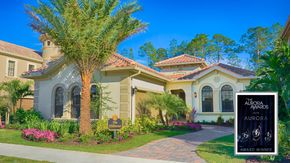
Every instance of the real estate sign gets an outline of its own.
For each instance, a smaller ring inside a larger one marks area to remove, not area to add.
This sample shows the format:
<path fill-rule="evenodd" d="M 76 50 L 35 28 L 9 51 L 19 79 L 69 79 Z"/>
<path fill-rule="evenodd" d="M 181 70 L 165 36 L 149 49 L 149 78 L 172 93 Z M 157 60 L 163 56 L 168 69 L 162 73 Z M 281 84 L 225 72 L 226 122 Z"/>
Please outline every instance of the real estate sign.
<path fill-rule="evenodd" d="M 277 97 L 277 93 L 254 93 L 245 92 L 241 93 L 236 93 L 236 98 L 235 121 L 235 155 L 275 155 L 279 152 L 277 150 L 278 145 L 277 138 L 277 122 L 278 118 L 277 113 L 277 109 L 278 102 Z"/>

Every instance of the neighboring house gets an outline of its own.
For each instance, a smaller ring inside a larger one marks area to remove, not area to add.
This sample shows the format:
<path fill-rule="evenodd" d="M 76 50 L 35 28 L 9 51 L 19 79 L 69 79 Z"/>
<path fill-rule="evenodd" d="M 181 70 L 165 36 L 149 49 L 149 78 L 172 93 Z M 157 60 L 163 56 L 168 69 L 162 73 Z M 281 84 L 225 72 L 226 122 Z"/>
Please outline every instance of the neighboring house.
<path fill-rule="evenodd" d="M 40 53 L 32 49 L 10 43 L 0 40 L 0 83 L 14 79 L 19 79 L 23 81 L 27 81 L 27 79 L 21 78 L 21 74 L 27 71 L 31 71 L 38 68 L 42 66 L 43 60 L 41 56 L 40 57 Z M 33 97 L 25 97 L 27 98 L 23 99 L 22 106 L 25 109 L 30 109 L 33 105 Z"/>
<path fill-rule="evenodd" d="M 199 58 L 185 54 L 158 62 L 154 65 L 159 68 L 160 72 L 117 54 L 113 54 L 101 70 L 94 73 L 94 77 L 105 86 L 107 86 L 107 91 L 111 92 L 110 96 L 113 102 L 109 104 L 112 109 L 100 116 L 106 116 L 110 117 L 115 114 L 122 118 L 134 120 L 138 113 L 137 108 L 139 103 L 148 96 L 148 92 L 159 93 L 167 91 L 177 95 L 184 100 L 189 107 L 197 109 L 197 115 L 196 120 L 201 121 L 216 121 L 219 115 L 226 120 L 234 117 L 234 112 L 235 92 L 243 91 L 249 83 L 251 79 L 255 78 L 254 72 L 220 63 L 211 65 L 207 65 L 204 59 Z M 81 80 L 75 65 L 66 63 L 62 55 L 52 51 L 43 51 L 43 55 L 50 59 L 50 55 L 59 59 L 44 61 L 48 64 L 41 69 L 23 74 L 24 77 L 35 80 L 35 95 L 34 106 L 45 118 L 50 119 L 58 118 L 63 119 L 74 119 L 79 117 L 80 107 L 80 102 Z M 96 93 L 96 86 L 92 81 L 91 88 L 92 95 Z M 47 38 L 41 39 L 46 47 L 48 41 L 51 43 Z"/>

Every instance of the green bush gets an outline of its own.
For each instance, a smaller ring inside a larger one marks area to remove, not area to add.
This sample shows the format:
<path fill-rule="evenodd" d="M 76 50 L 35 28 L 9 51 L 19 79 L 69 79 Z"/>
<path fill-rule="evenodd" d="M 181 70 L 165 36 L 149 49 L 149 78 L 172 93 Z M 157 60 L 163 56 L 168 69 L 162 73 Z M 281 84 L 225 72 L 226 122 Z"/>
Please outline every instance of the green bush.
<path fill-rule="evenodd" d="M 290 144 L 289 133 L 288 135 L 287 131 L 289 132 L 290 125 L 290 121 L 289 121 L 285 123 L 281 121 L 279 121 L 278 128 L 278 142 L 279 144 L 278 149 L 279 147 L 278 152 L 279 152 L 278 156 L 261 156 L 261 159 L 267 161 L 271 161 L 278 162 L 283 160 L 286 156 L 290 154 L 289 152 L 290 150 Z"/>
<path fill-rule="evenodd" d="M 226 123 L 231 126 L 234 126 L 234 118 L 231 118 L 227 120 Z"/>
<path fill-rule="evenodd" d="M 93 135 L 81 135 L 79 138 L 79 142 L 84 143 L 88 143 L 92 141 L 94 137 Z"/>
<path fill-rule="evenodd" d="M 217 119 L 216 123 L 218 124 L 216 125 L 222 125 L 224 122 L 224 120 L 220 115 Z"/>
<path fill-rule="evenodd" d="M 67 133 L 65 134 L 61 137 L 59 139 L 60 142 L 66 142 L 73 141 L 76 137 L 76 135 Z"/>
<path fill-rule="evenodd" d="M 25 124 L 31 121 L 35 122 L 43 119 L 40 113 L 32 109 L 33 110 L 28 110 L 26 111 L 22 109 L 18 109 L 16 112 L 14 117 L 13 118 L 13 123 L 16 123 Z"/>

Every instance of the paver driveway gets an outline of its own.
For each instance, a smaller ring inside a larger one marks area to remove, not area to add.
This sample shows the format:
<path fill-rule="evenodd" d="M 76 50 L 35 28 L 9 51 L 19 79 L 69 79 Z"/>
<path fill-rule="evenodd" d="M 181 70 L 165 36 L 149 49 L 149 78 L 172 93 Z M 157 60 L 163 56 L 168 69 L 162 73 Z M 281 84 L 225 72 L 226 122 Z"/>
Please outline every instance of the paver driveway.
<path fill-rule="evenodd" d="M 203 130 L 196 132 L 178 136 L 159 140 L 150 143 L 145 145 L 138 148 L 123 152 L 117 153 L 115 154 L 117 155 L 133 157 L 152 159 L 168 160 L 172 161 L 185 162 L 206 162 L 197 155 L 195 151 L 197 146 L 202 143 L 216 138 L 231 134 L 234 132 L 234 128 L 217 126 L 203 125 Z"/>

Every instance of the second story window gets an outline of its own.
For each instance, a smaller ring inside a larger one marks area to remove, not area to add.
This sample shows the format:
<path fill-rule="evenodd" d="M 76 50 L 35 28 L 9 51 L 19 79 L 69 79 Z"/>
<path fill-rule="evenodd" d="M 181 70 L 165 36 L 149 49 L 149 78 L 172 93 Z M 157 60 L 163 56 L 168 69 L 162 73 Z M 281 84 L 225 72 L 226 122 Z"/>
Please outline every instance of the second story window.
<path fill-rule="evenodd" d="M 8 63 L 8 76 L 15 76 L 15 61 L 13 61 L 9 60 Z"/>
<path fill-rule="evenodd" d="M 35 65 L 29 64 L 28 67 L 28 71 L 31 71 L 35 69 Z"/>

